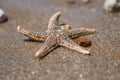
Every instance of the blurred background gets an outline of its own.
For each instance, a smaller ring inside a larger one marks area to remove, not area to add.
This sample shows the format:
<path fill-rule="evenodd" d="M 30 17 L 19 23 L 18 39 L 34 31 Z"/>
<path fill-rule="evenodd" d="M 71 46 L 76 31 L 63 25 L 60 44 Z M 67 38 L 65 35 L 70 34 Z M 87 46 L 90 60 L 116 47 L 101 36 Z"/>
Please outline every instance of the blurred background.
<path fill-rule="evenodd" d="M 0 52 L 0 80 L 119 80 L 120 78 L 120 25 L 119 0 L 0 0 L 0 7 L 1 9 L 0 14 L 1 16 L 0 21 Z M 25 41 L 26 37 L 22 35 L 20 35 L 17 31 L 17 26 L 21 26 L 30 30 L 36 31 L 39 32 L 44 31 L 47 29 L 47 25 L 50 17 L 57 11 L 61 11 L 62 13 L 61 17 L 60 18 L 60 24 L 65 23 L 69 24 L 73 27 L 85 27 L 92 28 L 96 29 L 96 33 L 91 35 L 83 36 L 82 37 L 86 38 L 92 41 L 92 45 L 84 49 L 90 50 L 91 56 L 79 54 L 79 52 L 62 47 L 57 48 L 41 60 L 39 61 L 38 62 L 34 56 L 37 50 L 41 47 L 43 43 L 31 41 Z"/>

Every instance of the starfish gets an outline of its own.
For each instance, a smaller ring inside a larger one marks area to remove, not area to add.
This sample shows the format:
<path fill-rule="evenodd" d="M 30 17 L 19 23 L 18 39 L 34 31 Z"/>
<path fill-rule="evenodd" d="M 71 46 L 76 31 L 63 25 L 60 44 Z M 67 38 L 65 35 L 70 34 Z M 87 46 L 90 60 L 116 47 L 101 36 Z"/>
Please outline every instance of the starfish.
<path fill-rule="evenodd" d="M 18 32 L 19 32 L 24 35 L 30 38 L 31 39 L 38 41 L 45 41 L 41 48 L 37 51 L 35 57 L 40 58 L 42 58 L 47 55 L 47 54 L 58 46 L 60 45 L 61 46 L 67 47 L 67 48 L 75 50 L 83 54 L 90 54 L 90 52 L 86 50 L 82 47 L 77 44 L 77 43 L 72 40 L 72 38 L 75 38 L 80 36 L 83 35 L 91 34 L 95 32 L 95 29 L 83 28 L 84 27 L 76 28 L 72 28 L 68 29 L 64 28 L 61 28 L 59 22 L 59 18 L 61 14 L 60 10 L 59 12 L 56 12 L 50 19 L 48 25 L 48 29 L 44 32 L 41 33 L 37 32 L 30 31 L 26 29 L 22 28 L 19 25 L 17 28 Z"/>

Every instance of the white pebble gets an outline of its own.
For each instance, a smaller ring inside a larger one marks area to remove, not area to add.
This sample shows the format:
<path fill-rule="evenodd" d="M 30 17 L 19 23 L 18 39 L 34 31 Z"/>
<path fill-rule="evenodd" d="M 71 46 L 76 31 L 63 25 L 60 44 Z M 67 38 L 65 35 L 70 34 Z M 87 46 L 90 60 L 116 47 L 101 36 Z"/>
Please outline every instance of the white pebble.
<path fill-rule="evenodd" d="M 38 74 L 38 71 L 32 71 L 32 73 L 33 75 Z"/>
<path fill-rule="evenodd" d="M 84 75 L 80 74 L 79 77 L 82 78 L 83 76 Z"/>
<path fill-rule="evenodd" d="M 89 0 L 82 0 L 83 3 L 89 3 L 91 1 Z"/>
<path fill-rule="evenodd" d="M 67 57 L 64 56 L 61 58 L 65 59 Z"/>
<path fill-rule="evenodd" d="M 47 73 L 51 73 L 51 72 L 48 68 L 46 71 Z"/>
<path fill-rule="evenodd" d="M 34 71 L 32 73 L 34 76 L 36 72 Z"/>

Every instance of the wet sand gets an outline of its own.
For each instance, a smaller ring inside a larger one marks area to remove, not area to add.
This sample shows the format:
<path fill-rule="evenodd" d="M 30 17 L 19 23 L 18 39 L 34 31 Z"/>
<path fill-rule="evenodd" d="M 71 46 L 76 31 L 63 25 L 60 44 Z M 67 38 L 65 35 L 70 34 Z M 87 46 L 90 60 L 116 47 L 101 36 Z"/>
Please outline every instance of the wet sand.
<path fill-rule="evenodd" d="M 88 4 L 84 4 L 82 3 L 78 0 L 76 0 L 76 3 L 72 5 L 68 5 L 65 0 L 0 0 L 0 8 L 1 8 L 5 11 L 9 18 L 9 19 L 6 23 L 0 24 L 0 80 L 119 80 L 120 78 L 120 59 L 118 58 L 120 55 L 120 13 L 105 13 L 103 10 L 103 1 L 105 0 L 92 0 L 92 2 Z M 74 27 L 81 27 L 95 28 L 97 32 L 95 34 L 84 36 L 92 41 L 92 45 L 86 49 L 90 51 L 91 52 L 91 56 L 85 55 L 83 55 L 76 51 L 68 49 L 64 47 L 59 47 L 53 51 L 51 52 L 45 57 L 41 60 L 39 61 L 38 62 L 34 56 L 37 50 L 41 47 L 43 43 L 31 41 L 26 41 L 27 37 L 24 36 L 18 33 L 16 28 L 20 25 L 21 26 L 34 31 L 43 31 L 47 29 L 47 25 L 48 21 L 52 14 L 53 14 L 58 11 L 59 11 L 63 12 L 60 18 L 60 23 L 67 23 Z"/>

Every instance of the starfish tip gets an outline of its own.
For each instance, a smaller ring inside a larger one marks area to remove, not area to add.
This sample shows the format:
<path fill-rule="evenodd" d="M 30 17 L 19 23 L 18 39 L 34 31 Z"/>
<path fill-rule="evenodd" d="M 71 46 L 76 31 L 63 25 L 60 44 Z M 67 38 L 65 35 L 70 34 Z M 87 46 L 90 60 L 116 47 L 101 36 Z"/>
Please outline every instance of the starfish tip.
<path fill-rule="evenodd" d="M 90 52 L 88 51 L 84 51 L 83 54 L 90 54 Z"/>
<path fill-rule="evenodd" d="M 40 55 L 40 53 L 38 51 L 35 55 L 36 58 L 37 56 L 37 59 Z"/>
<path fill-rule="evenodd" d="M 56 12 L 59 14 L 61 14 L 61 11 Z"/>
<path fill-rule="evenodd" d="M 59 11 L 55 13 L 55 15 L 60 16 L 61 15 L 61 11 Z"/>
<path fill-rule="evenodd" d="M 96 32 L 95 28 L 94 30 L 93 28 L 93 32 Z"/>
<path fill-rule="evenodd" d="M 18 25 L 17 30 L 20 31 L 20 26 L 19 27 Z"/>

